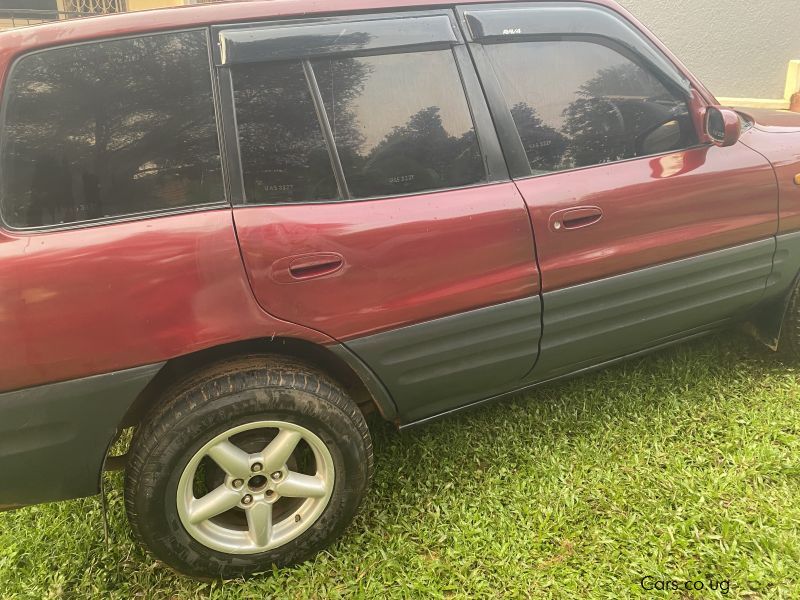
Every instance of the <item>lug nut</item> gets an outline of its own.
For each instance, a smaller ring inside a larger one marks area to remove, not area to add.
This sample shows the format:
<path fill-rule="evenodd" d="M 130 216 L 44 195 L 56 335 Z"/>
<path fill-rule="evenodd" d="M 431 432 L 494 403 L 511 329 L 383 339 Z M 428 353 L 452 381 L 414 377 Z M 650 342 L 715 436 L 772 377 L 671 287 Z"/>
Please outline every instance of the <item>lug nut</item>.
<path fill-rule="evenodd" d="M 280 479 L 282 476 L 282 472 L 280 471 L 276 471 L 271 474 L 271 478 L 276 481 Z"/>
<path fill-rule="evenodd" d="M 260 463 L 254 463 L 251 468 L 252 471 L 255 472 L 259 472 L 263 469 L 263 465 Z"/>
<path fill-rule="evenodd" d="M 242 487 L 244 483 L 243 479 L 234 479 L 232 483 L 233 487 L 238 488 Z"/>
<path fill-rule="evenodd" d="M 242 504 L 247 505 L 251 504 L 253 499 L 251 495 L 247 494 L 241 499 Z"/>

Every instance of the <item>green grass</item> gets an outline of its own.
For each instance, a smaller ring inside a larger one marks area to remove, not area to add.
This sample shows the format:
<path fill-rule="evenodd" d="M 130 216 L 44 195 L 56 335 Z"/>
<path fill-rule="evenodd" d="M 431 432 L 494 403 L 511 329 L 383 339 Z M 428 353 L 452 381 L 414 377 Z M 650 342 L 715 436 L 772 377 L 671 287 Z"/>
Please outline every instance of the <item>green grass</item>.
<path fill-rule="evenodd" d="M 738 333 L 729 333 L 570 381 L 546 386 L 511 401 L 499 403 L 402 434 L 379 422 L 374 427 L 377 476 L 362 510 L 341 540 L 310 563 L 241 582 L 199 583 L 178 576 L 146 555 L 131 539 L 124 514 L 120 475 L 110 476 L 111 548 L 105 548 L 99 498 L 33 507 L 0 515 L 0 597 L 288 598 L 385 597 L 551 597 L 555 598 L 692 597 L 800 598 L 800 384 L 798 372 Z M 730 592 L 645 592 L 638 583 L 646 575 L 672 580 L 730 580 Z"/>

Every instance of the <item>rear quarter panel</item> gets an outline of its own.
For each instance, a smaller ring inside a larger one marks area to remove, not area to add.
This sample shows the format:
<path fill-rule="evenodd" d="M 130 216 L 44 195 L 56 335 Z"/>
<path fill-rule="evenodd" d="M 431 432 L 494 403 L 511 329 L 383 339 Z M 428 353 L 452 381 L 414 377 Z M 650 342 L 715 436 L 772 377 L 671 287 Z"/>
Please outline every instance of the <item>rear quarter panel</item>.
<path fill-rule="evenodd" d="M 0 232 L 0 392 L 153 363 L 223 343 L 272 336 L 293 336 L 324 344 L 333 341 L 320 333 L 273 318 L 262 310 L 254 300 L 242 264 L 229 209 L 222 209 L 60 231 L 29 233 Z"/>

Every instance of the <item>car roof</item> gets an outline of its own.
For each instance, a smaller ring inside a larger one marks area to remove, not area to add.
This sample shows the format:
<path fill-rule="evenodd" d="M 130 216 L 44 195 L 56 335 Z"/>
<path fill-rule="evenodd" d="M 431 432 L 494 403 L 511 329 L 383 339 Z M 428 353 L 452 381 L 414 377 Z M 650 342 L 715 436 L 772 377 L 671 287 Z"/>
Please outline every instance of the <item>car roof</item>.
<path fill-rule="evenodd" d="M 16 56 L 37 49 L 107 38 L 128 36 L 168 30 L 193 28 L 219 24 L 332 14 L 377 12 L 396 9 L 424 9 L 467 4 L 508 2 L 508 0 L 464 0 L 457 2 L 422 0 L 335 0 L 268 0 L 238 0 L 196 5 L 191 5 L 70 19 L 49 23 L 0 31 L 0 83 L 3 83 L 10 66 Z M 583 0 L 592 3 L 618 7 L 613 0 Z"/>
<path fill-rule="evenodd" d="M 414 9 L 445 8 L 461 4 L 479 4 L 508 3 L 510 0 L 464 0 L 460 1 L 412 0 L 314 0 L 230 0 L 205 4 L 181 6 L 70 19 L 4 31 L 0 31 L 0 53 L 25 51 L 38 47 L 66 44 L 108 37 L 116 37 L 179 28 L 188 28 L 213 24 L 332 14 L 377 12 L 395 9 Z M 619 8 L 613 0 L 581 0 L 586 2 Z"/>
<path fill-rule="evenodd" d="M 192 5 L 65 20 L 51 23 L 0 31 L 0 90 L 15 58 L 20 55 L 38 49 L 101 39 L 220 24 L 349 13 L 354 14 L 409 9 L 449 8 L 458 5 L 512 3 L 516 0 L 465 0 L 446 2 L 438 0 L 335 0 L 270 0 L 235 0 L 206 4 Z M 583 2 L 609 7 L 622 14 L 638 26 L 644 28 L 631 14 L 614 0 L 577 0 Z M 653 42 L 685 72 L 707 98 L 713 98 L 700 82 L 695 79 L 665 46 L 653 37 Z M 550 2 L 554 0 L 532 0 Z"/>

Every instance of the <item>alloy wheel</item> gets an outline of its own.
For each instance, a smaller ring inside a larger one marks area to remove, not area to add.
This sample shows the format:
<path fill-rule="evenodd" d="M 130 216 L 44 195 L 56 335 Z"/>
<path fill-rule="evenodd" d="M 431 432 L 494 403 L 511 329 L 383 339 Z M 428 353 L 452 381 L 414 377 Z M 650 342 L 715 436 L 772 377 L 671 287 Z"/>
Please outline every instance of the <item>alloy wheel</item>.
<path fill-rule="evenodd" d="M 177 507 L 181 522 L 186 530 L 195 540 L 208 547 L 221 552 L 237 554 L 255 554 L 276 548 L 296 538 L 310 527 L 324 511 L 333 492 L 334 468 L 331 453 L 319 437 L 309 430 L 296 424 L 282 421 L 258 421 L 234 427 L 214 437 L 195 453 L 182 472 L 177 489 Z"/>

